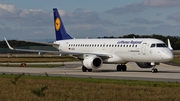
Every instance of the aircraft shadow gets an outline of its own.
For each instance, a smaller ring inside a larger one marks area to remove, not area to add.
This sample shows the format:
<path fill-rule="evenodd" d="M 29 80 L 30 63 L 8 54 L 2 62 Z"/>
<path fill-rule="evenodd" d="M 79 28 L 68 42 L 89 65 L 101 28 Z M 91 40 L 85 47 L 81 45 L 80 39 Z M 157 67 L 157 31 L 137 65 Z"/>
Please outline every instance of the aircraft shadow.
<path fill-rule="evenodd" d="M 151 70 L 145 70 L 147 71 L 143 70 L 131 70 L 123 71 L 109 70 L 93 70 L 92 72 L 96 73 L 103 72 L 115 72 L 124 73 L 128 73 L 132 72 L 133 73 L 137 72 L 146 73 L 151 73 Z M 158 73 L 180 73 L 180 71 L 158 71 Z"/>
<path fill-rule="evenodd" d="M 99 72 L 118 72 L 115 70 L 93 70 L 92 72 L 98 73 Z"/>

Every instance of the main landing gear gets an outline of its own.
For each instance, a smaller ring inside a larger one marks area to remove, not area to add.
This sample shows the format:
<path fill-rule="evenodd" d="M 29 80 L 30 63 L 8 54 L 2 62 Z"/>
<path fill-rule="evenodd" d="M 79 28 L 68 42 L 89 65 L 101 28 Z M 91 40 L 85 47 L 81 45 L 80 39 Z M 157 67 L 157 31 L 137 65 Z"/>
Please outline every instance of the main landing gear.
<path fill-rule="evenodd" d="M 117 65 L 117 71 L 126 71 L 127 69 L 126 65 L 124 64 L 120 64 L 122 65 Z M 92 72 L 92 69 L 90 69 L 86 68 L 83 64 L 82 69 L 82 71 L 84 72 L 88 72 L 86 71 L 91 72 Z"/>
<path fill-rule="evenodd" d="M 92 72 L 92 69 L 90 69 L 86 68 L 83 64 L 82 69 L 82 71 L 84 72 L 88 72 L 86 71 L 91 72 Z"/>
<path fill-rule="evenodd" d="M 117 71 L 126 71 L 127 69 L 126 65 L 124 64 L 120 64 L 122 65 L 117 65 L 116 69 L 117 67 Z"/>

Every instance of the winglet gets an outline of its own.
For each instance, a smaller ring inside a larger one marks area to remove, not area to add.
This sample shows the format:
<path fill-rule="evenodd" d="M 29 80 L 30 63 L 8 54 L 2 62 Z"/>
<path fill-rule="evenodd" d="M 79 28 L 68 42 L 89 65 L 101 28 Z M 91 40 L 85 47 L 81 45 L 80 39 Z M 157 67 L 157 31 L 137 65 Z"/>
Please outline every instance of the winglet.
<path fill-rule="evenodd" d="M 14 48 L 12 48 L 6 39 L 5 37 L 4 39 L 6 43 L 9 48 L 9 49 L 14 50 Z"/>
<path fill-rule="evenodd" d="M 174 50 L 173 49 L 171 46 L 170 40 L 168 38 L 168 47 L 170 50 Z"/>

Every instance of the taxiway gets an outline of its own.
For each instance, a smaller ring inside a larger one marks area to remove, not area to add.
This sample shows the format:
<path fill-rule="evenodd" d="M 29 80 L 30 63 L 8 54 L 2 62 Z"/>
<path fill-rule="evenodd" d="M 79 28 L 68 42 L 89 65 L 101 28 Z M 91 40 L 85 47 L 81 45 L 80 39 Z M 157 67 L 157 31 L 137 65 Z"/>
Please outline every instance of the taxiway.
<path fill-rule="evenodd" d="M 117 72 L 116 69 L 116 65 L 114 64 L 104 64 L 101 69 L 94 70 L 91 72 L 82 72 L 81 67 L 81 62 L 66 62 L 65 61 L 64 66 L 53 68 L 38 68 L 20 67 L 0 67 L 0 73 L 13 74 L 18 74 L 23 73 L 31 75 L 42 75 L 42 77 L 46 73 L 50 76 L 58 76 L 77 77 L 82 77 L 101 78 L 115 79 L 132 80 L 139 80 L 156 81 L 175 82 L 180 82 L 180 67 L 178 66 L 174 66 L 163 64 L 161 64 L 157 66 L 158 70 L 158 73 L 153 73 L 151 72 L 151 68 L 147 69 L 143 69 L 138 67 L 135 63 L 131 63 L 131 62 L 127 64 L 127 71 L 123 72 Z M 57 63 L 52 63 L 55 64 L 63 64 L 59 62 Z M 27 65 L 30 64 L 37 64 L 35 63 L 27 63 Z M 43 63 L 37 63 L 40 64 L 45 64 Z M 53 64 L 51 63 L 45 63 L 48 64 Z"/>

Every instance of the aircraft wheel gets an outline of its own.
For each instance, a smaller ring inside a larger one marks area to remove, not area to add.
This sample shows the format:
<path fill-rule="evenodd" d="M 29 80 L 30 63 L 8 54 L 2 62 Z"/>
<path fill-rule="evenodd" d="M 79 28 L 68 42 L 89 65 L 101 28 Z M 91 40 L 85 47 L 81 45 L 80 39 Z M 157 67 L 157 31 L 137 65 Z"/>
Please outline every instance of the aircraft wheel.
<path fill-rule="evenodd" d="M 117 71 L 126 71 L 127 69 L 126 65 L 117 65 Z"/>
<path fill-rule="evenodd" d="M 155 73 L 159 72 L 158 71 L 158 69 L 155 69 Z"/>
<path fill-rule="evenodd" d="M 158 71 L 158 69 L 157 68 L 153 68 L 152 71 L 152 73 L 157 73 Z"/>
<path fill-rule="evenodd" d="M 117 65 L 116 69 L 117 67 L 117 71 L 121 71 L 122 70 L 122 66 L 121 65 Z"/>
<path fill-rule="evenodd" d="M 122 71 L 126 71 L 127 69 L 126 65 L 122 65 Z"/>
<path fill-rule="evenodd" d="M 84 66 L 82 66 L 82 70 L 83 72 L 87 72 L 88 69 Z"/>
<path fill-rule="evenodd" d="M 92 69 L 88 69 L 88 72 L 92 72 Z"/>

